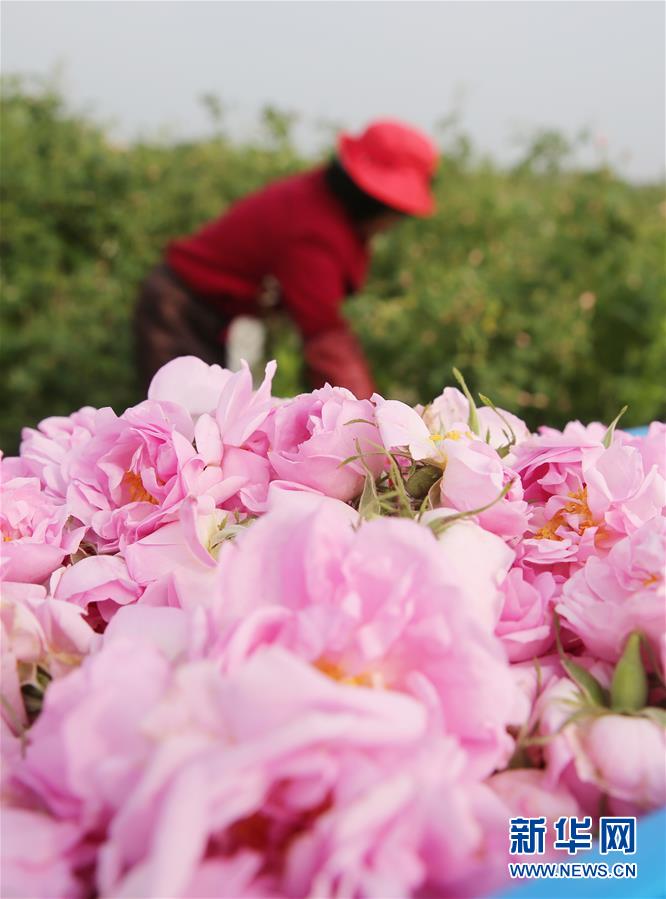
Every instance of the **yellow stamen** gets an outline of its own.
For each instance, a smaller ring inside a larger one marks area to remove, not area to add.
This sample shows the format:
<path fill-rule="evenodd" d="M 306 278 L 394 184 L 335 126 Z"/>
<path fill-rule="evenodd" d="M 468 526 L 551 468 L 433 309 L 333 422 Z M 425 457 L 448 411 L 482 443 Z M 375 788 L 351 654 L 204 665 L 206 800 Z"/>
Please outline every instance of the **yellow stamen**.
<path fill-rule="evenodd" d="M 314 663 L 314 667 L 322 673 L 334 680 L 342 684 L 367 687 L 379 687 L 383 686 L 383 678 L 379 672 L 363 672 L 357 675 L 348 675 L 340 666 L 325 659 L 321 659 Z"/>
<path fill-rule="evenodd" d="M 434 442 L 438 442 L 444 440 L 460 440 L 463 436 L 460 431 L 454 429 L 450 430 L 443 434 L 437 433 L 430 435 L 430 439 Z M 473 435 L 469 434 L 467 435 L 471 437 Z"/>
<path fill-rule="evenodd" d="M 558 528 L 565 524 L 561 511 L 551 519 L 546 522 L 534 535 L 534 539 L 547 539 L 560 541 L 564 538 L 556 532 Z"/>
<path fill-rule="evenodd" d="M 569 492 L 568 496 L 574 501 L 569 503 L 564 507 L 564 511 L 571 514 L 576 514 L 580 516 L 580 521 L 577 530 L 578 534 L 582 535 L 586 529 L 597 525 L 587 502 L 587 488 L 583 487 L 580 491 Z"/>
<path fill-rule="evenodd" d="M 587 501 L 587 487 L 567 494 L 572 501 L 564 505 L 562 509 L 549 521 L 534 534 L 535 539 L 550 539 L 559 540 L 564 539 L 556 533 L 558 528 L 563 527 L 573 530 L 580 536 L 584 535 L 585 530 L 591 527 L 599 527 L 599 523 L 594 518 Z M 577 515 L 579 520 L 575 529 L 567 519 L 566 515 Z"/>
<path fill-rule="evenodd" d="M 145 488 L 140 476 L 136 473 L 128 470 L 123 476 L 122 483 L 126 487 L 129 497 L 129 502 L 147 502 L 158 505 L 158 500 L 153 497 Z"/>
<path fill-rule="evenodd" d="M 641 582 L 644 587 L 648 587 L 660 582 L 661 578 L 659 574 L 655 573 L 650 575 Z"/>

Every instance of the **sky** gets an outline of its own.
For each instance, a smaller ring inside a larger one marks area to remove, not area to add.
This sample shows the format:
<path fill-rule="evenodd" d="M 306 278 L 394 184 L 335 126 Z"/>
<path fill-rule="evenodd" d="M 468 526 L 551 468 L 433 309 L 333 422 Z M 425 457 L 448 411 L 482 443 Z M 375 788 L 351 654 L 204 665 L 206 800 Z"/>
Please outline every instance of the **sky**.
<path fill-rule="evenodd" d="M 56 74 L 70 104 L 109 124 L 118 140 L 144 136 L 196 137 L 211 130 L 210 118 L 199 97 L 214 93 L 224 104 L 226 128 L 240 139 L 253 135 L 261 108 L 268 103 L 301 114 L 295 137 L 306 150 L 316 149 L 324 139 L 321 120 L 357 129 L 373 117 L 400 117 L 435 134 L 437 122 L 454 112 L 480 152 L 507 163 L 516 159 L 525 136 L 540 128 L 555 128 L 570 136 L 587 127 L 595 138 L 580 160 L 585 165 L 604 155 L 627 177 L 640 181 L 663 177 L 666 97 L 665 4 L 635 0 L 492 2 L 363 2 L 302 2 L 237 0 L 233 2 L 91 0 L 84 2 L 6 0 L 2 4 L 2 73 Z"/>

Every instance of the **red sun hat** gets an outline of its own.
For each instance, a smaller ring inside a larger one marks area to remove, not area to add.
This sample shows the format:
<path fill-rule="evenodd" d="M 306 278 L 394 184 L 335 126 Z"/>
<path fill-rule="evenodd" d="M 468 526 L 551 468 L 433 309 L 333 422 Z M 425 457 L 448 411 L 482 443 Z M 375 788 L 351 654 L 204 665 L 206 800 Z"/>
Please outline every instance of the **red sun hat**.
<path fill-rule="evenodd" d="M 399 211 L 416 216 L 428 216 L 434 211 L 435 205 L 431 185 L 432 178 L 437 167 L 438 151 L 432 142 L 424 133 L 399 121 L 386 119 L 373 122 L 357 137 L 344 132 L 338 138 L 338 157 L 344 169 L 356 184 L 372 197 Z"/>

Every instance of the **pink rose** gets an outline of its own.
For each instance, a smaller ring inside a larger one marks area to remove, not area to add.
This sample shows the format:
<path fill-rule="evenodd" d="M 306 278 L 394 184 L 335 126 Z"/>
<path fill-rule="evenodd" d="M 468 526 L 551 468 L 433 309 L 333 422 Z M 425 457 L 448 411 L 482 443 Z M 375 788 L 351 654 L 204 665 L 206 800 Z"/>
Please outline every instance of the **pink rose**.
<path fill-rule="evenodd" d="M 377 407 L 377 420 L 384 445 L 389 449 L 399 447 L 407 448 L 414 460 L 438 458 L 437 447 L 442 439 L 475 438 L 468 425 L 469 404 L 463 394 L 455 388 L 446 388 L 440 397 L 424 408 L 419 406 L 414 409 L 399 401 L 385 400 L 376 394 L 373 399 Z M 478 439 L 496 449 L 506 445 L 511 437 L 511 429 L 517 444 L 531 437 L 525 423 L 511 413 L 483 406 L 477 410 L 480 432 Z"/>
<path fill-rule="evenodd" d="M 422 417 L 431 432 L 444 435 L 469 419 L 469 402 L 461 391 L 452 387 L 446 387 L 442 394 L 425 407 Z M 507 444 L 512 432 L 517 445 L 530 438 L 530 433 L 525 423 L 515 415 L 503 409 L 494 410 L 487 406 L 480 406 L 477 410 L 481 439 L 485 442 L 488 434 L 490 445 L 496 449 Z"/>
<path fill-rule="evenodd" d="M 580 808 L 576 800 L 563 785 L 552 786 L 543 770 L 517 768 L 493 774 L 483 785 L 478 785 L 474 792 L 476 816 L 482 828 L 482 841 L 475 864 L 468 864 L 463 870 L 463 877 L 458 879 L 445 895 L 474 897 L 491 895 L 503 887 L 510 888 L 507 873 L 507 863 L 512 860 L 508 836 L 509 820 L 513 817 L 547 817 L 546 857 L 554 856 L 552 845 L 555 839 L 552 823 L 561 816 L 580 816 Z M 538 861 L 543 859 L 527 857 L 526 861 Z"/>
<path fill-rule="evenodd" d="M 338 873 L 338 858 L 346 856 L 346 876 L 358 884 L 355 894 L 372 896 L 372 884 L 388 883 L 392 876 L 408 887 L 417 886 L 425 874 L 419 860 L 420 844 L 433 845 L 423 832 L 423 823 L 431 819 L 422 802 L 462 808 L 455 827 L 439 828 L 438 841 L 453 859 L 475 850 L 480 834 L 461 820 L 466 798 L 457 783 L 464 760 L 454 741 L 439 739 L 428 749 L 425 710 L 416 699 L 393 692 L 380 692 L 344 686 L 278 648 L 262 651 L 227 678 L 211 660 L 175 666 L 142 635 L 137 639 L 118 631 L 119 622 L 142 611 L 138 606 L 119 611 L 100 652 L 87 659 L 80 670 L 50 687 L 44 710 L 32 730 L 26 755 L 13 777 L 59 820 L 70 822 L 73 836 L 82 842 L 102 839 L 95 868 L 99 895 L 191 895 L 191 886 L 229 872 L 241 895 L 271 890 L 269 895 L 298 893 L 297 884 L 323 884 Z M 167 644 L 179 654 L 183 645 L 170 623 Z M 410 839 L 399 859 L 392 860 L 391 846 L 404 837 Z M 166 614 L 184 616 L 179 610 L 153 609 L 151 618 Z M 322 855 L 322 842 L 340 848 Z M 28 835 L 21 833 L 21 848 L 30 845 Z M 360 815 L 364 822 L 361 832 L 354 824 Z"/>
<path fill-rule="evenodd" d="M 558 671 L 556 676 L 550 676 L 545 687 L 536 698 L 530 723 L 532 731 L 543 737 L 547 737 L 542 750 L 547 780 L 554 787 L 563 781 L 568 770 L 573 767 L 573 755 L 566 726 L 577 707 L 582 695 L 576 684 L 565 675 L 558 663 Z M 584 660 L 577 658 L 576 663 L 581 664 L 599 680 L 599 673 L 589 659 Z M 570 778 L 566 781 L 576 796 L 580 798 L 580 793 L 574 768 L 574 783 Z M 608 687 L 611 671 L 607 671 L 608 677 L 601 680 L 602 685 Z"/>
<path fill-rule="evenodd" d="M 258 452 L 245 448 L 231 446 L 225 447 L 221 468 L 224 478 L 228 481 L 236 480 L 238 484 L 237 490 L 231 498 L 222 503 L 223 508 L 244 513 L 259 514 L 265 511 L 267 503 L 267 498 L 272 474 L 270 465 L 264 453 L 264 447 Z"/>
<path fill-rule="evenodd" d="M 426 738 L 424 710 L 411 698 L 338 684 L 287 654 L 274 648 L 258 654 L 224 678 L 210 664 L 182 667 L 166 698 L 143 725 L 159 745 L 132 797 L 113 818 L 96 867 L 101 895 L 158 895 L 189 896 L 204 888 L 214 895 L 332 895 L 343 878 L 351 895 L 371 898 L 400 888 L 402 894 L 424 891 L 447 894 L 449 885 L 471 876 L 477 884 L 489 862 L 482 823 L 487 819 L 488 790 L 483 801 L 463 776 L 464 759 L 453 740 Z M 189 739 L 182 740 L 182 725 L 187 720 Z"/>
<path fill-rule="evenodd" d="M 175 605 L 185 608 L 194 608 L 212 603 L 215 597 L 216 561 L 222 543 L 244 529 L 243 518 L 216 508 L 210 497 L 190 498 L 185 501 L 180 510 L 178 520 L 164 525 L 126 548 L 124 553 L 129 573 L 134 581 L 146 588 L 141 600 L 142 604 L 159 605 Z"/>
<path fill-rule="evenodd" d="M 470 520 L 461 520 L 447 527 L 438 537 L 441 560 L 446 567 L 452 581 L 456 582 L 464 594 L 466 607 L 470 611 L 476 622 L 490 633 L 494 632 L 499 620 L 503 602 L 503 592 L 502 587 L 515 555 L 504 540 Z M 454 509 L 439 508 L 423 513 L 419 520 L 420 524 L 427 524 L 455 513 Z"/>
<path fill-rule="evenodd" d="M 111 408 L 106 407 L 98 410 L 91 407 L 85 407 L 67 417 L 60 416 L 50 417 L 41 421 L 36 429 L 23 428 L 20 451 L 21 457 L 31 474 L 40 479 L 46 494 L 61 503 L 65 502 L 71 477 L 70 464 L 98 431 L 111 426 L 118 418 Z"/>
<path fill-rule="evenodd" d="M 30 899 L 37 897 L 66 897 L 70 899 L 85 899 L 94 889 L 89 877 L 81 873 L 89 867 L 92 856 L 90 850 L 80 844 L 78 828 L 72 824 L 56 820 L 38 811 L 5 807 L 0 818 L 2 883 L 3 896 Z"/>
<path fill-rule="evenodd" d="M 392 450 L 399 448 L 406 449 L 413 460 L 418 461 L 430 459 L 439 461 L 437 453 L 438 438 L 433 438 L 426 424 L 416 410 L 397 400 L 385 400 L 378 395 L 374 395 L 373 400 L 376 406 L 376 419 L 382 443 L 387 449 Z"/>
<path fill-rule="evenodd" d="M 276 402 L 271 395 L 272 380 L 276 369 L 276 364 L 273 360 L 266 365 L 264 378 L 257 390 L 253 390 L 251 373 L 247 363 L 243 362 L 242 368 L 232 376 L 222 390 L 215 412 L 215 417 L 223 444 L 227 446 L 243 447 L 248 445 L 256 452 L 258 447 L 253 441 L 258 439 L 263 449 L 263 435 L 257 433 L 262 427 L 271 409 L 275 407 Z"/>
<path fill-rule="evenodd" d="M 385 460 L 381 452 L 381 439 L 375 421 L 373 404 L 367 400 L 357 400 L 349 390 L 328 385 L 320 389 L 296 397 L 274 409 L 266 425 L 270 447 L 268 458 L 277 478 L 303 485 L 332 497 L 348 501 L 361 492 L 365 476 L 364 466 L 359 459 L 342 464 L 348 459 L 364 452 L 365 466 L 376 475 L 383 467 Z"/>
<path fill-rule="evenodd" d="M 246 364 L 226 380 L 216 403 L 214 412 L 201 414 L 196 423 L 194 438 L 198 452 L 210 471 L 219 471 L 225 484 L 235 484 L 235 488 L 220 504 L 229 509 L 258 513 L 264 511 L 271 473 L 267 458 L 268 440 L 263 428 L 270 412 L 277 404 L 271 393 L 271 385 L 276 366 L 274 362 L 266 366 L 264 379 L 257 390 L 253 390 L 251 372 Z"/>
<path fill-rule="evenodd" d="M 223 389 L 232 377 L 232 372 L 215 364 L 209 365 L 196 356 L 183 356 L 172 360 L 166 364 L 154 375 L 148 390 L 148 400 L 175 402 L 188 411 L 194 418 L 204 413 L 213 413 L 217 407 Z"/>
<path fill-rule="evenodd" d="M 182 667 L 164 700 L 145 721 L 142 728 L 157 746 L 132 797 L 120 807 L 111 824 L 98 868 L 101 895 L 191 896 L 192 884 L 231 873 L 238 895 L 320 893 L 339 856 L 346 857 L 345 873 L 352 883 L 379 882 L 390 873 L 412 886 L 415 864 L 391 864 L 387 831 L 400 823 L 399 810 L 418 797 L 415 782 L 400 774 L 402 765 L 417 750 L 425 732 L 425 714 L 419 703 L 408 697 L 342 686 L 276 647 L 261 653 L 224 678 L 211 663 Z M 450 784 L 460 764 L 455 745 L 441 747 L 441 759 L 446 761 L 442 780 Z M 365 823 L 360 830 L 353 825 L 360 815 Z M 353 890 L 356 895 L 370 894 L 360 886 Z M 214 895 L 223 894 L 225 886 L 219 883 Z M 187 721 L 187 737 L 183 741 L 182 728 Z"/>
<path fill-rule="evenodd" d="M 93 648 L 98 638 L 83 619 L 81 610 L 65 602 L 46 597 L 44 588 L 34 585 L 3 583 L 0 587 L 2 602 L 0 613 L 0 630 L 2 637 L 2 688 L 4 700 L 1 716 L 16 734 L 28 722 L 20 687 L 27 683 L 37 684 L 37 670 L 38 666 L 52 678 L 59 678 L 70 672 Z"/>
<path fill-rule="evenodd" d="M 552 572 L 569 578 L 589 558 L 602 556 L 620 539 L 650 519 L 662 515 L 666 497 L 666 484 L 655 463 L 646 469 L 640 450 L 631 444 L 626 436 L 618 433 L 609 449 L 593 441 L 587 432 L 580 433 L 573 429 L 565 429 L 565 435 L 549 432 L 523 444 L 515 453 L 514 463 L 523 480 L 525 496 L 532 504 L 533 509 L 521 556 L 525 563 L 541 567 L 548 566 Z M 566 438 L 567 431 L 581 439 L 579 444 L 570 444 Z"/>
<path fill-rule="evenodd" d="M 193 446 L 194 428 L 190 415 L 182 407 L 166 402 L 146 401 L 124 413 L 121 418 L 100 429 L 71 463 L 71 479 L 67 499 L 69 511 L 89 528 L 89 537 L 103 552 L 111 552 L 142 538 L 164 523 L 175 519 L 186 497 L 208 494 L 219 504 L 239 489 L 238 479 L 225 479 L 219 467 L 209 465 Z"/>
<path fill-rule="evenodd" d="M 103 620 L 108 622 L 119 607 L 137 601 L 143 590 L 129 575 L 126 564 L 120 556 L 100 555 L 84 558 L 64 570 L 55 588 L 54 595 L 57 599 L 72 603 L 87 611 L 90 604 L 94 603 Z"/>
<path fill-rule="evenodd" d="M 450 506 L 460 511 L 470 511 L 492 504 L 490 508 L 478 515 L 477 520 L 482 527 L 506 538 L 514 538 L 523 534 L 527 523 L 527 504 L 523 501 L 522 486 L 519 479 L 505 465 L 495 450 L 483 441 L 461 437 L 450 438 L 446 436 L 438 445 L 438 450 L 446 460 L 441 483 L 441 505 Z M 513 480 L 513 485 L 503 498 L 499 499 L 502 490 Z"/>
<path fill-rule="evenodd" d="M 587 453 L 583 460 L 583 477 L 586 484 L 586 501 L 592 516 L 600 522 L 603 541 L 607 544 L 630 533 L 652 518 L 663 515 L 666 504 L 666 482 L 660 474 L 656 463 L 646 470 L 639 449 L 629 446 L 623 446 L 616 442 L 609 448 L 598 454 Z"/>
<path fill-rule="evenodd" d="M 609 714 L 583 721 L 567 730 L 574 757 L 577 774 L 582 781 L 592 783 L 611 798 L 631 805 L 631 812 L 637 814 L 666 805 L 666 730 L 657 723 L 644 717 Z M 630 813 L 625 804 L 622 808 L 625 814 Z"/>
<path fill-rule="evenodd" d="M 578 802 L 563 788 L 555 789 L 545 780 L 543 771 L 535 769 L 515 769 L 501 772 L 492 776 L 488 781 L 489 786 L 509 807 L 511 816 L 531 817 L 546 816 L 549 823 L 561 816 L 576 816 L 579 812 Z"/>
<path fill-rule="evenodd" d="M 442 717 L 446 731 L 458 736 L 470 754 L 470 763 L 481 769 L 492 768 L 511 751 L 512 743 L 505 730 L 514 709 L 514 683 L 498 640 L 492 634 L 498 580 L 465 572 L 449 563 L 450 555 L 429 529 L 410 520 L 378 519 L 353 529 L 357 514 L 342 503 L 303 493 L 281 496 L 278 504 L 221 553 L 219 613 L 223 621 L 236 616 L 239 622 L 226 641 L 225 657 L 236 662 L 267 643 L 279 643 L 342 681 L 376 686 L 378 690 L 401 691 L 427 699 L 435 721 Z M 455 552 L 464 558 L 465 529 Z M 507 559 L 499 557 L 498 576 Z M 478 610 L 486 609 L 479 623 Z"/>
<path fill-rule="evenodd" d="M 656 421 L 651 423 L 646 435 L 638 437 L 626 437 L 626 442 L 630 445 L 636 447 L 640 453 L 643 461 L 643 470 L 648 473 L 655 465 L 661 478 L 666 479 L 666 423 Z"/>
<path fill-rule="evenodd" d="M 32 727 L 24 759 L 14 772 L 14 780 L 25 790 L 30 790 L 37 800 L 56 817 L 76 824 L 82 835 L 105 828 L 116 809 L 129 799 L 153 745 L 143 726 L 147 715 L 163 695 L 170 680 L 170 663 L 158 650 L 143 643 L 119 639 L 112 641 L 99 652 L 88 656 L 77 670 L 49 685 L 41 713 Z"/>
<path fill-rule="evenodd" d="M 171 662 L 180 662 L 185 660 L 202 658 L 214 643 L 214 634 L 212 623 L 201 608 L 191 614 L 182 609 L 162 606 L 158 607 L 140 604 L 126 606 L 118 610 L 109 624 L 100 640 L 99 648 L 107 648 L 112 642 L 133 643 L 137 652 L 142 652 L 144 646 L 149 654 L 157 650 Z"/>
<path fill-rule="evenodd" d="M 601 450 L 604 429 L 584 428 L 578 423 L 568 424 L 563 432 L 545 428 L 540 429 L 540 434 L 533 436 L 515 448 L 506 460 L 520 476 L 525 493 L 525 499 L 529 502 L 539 501 L 545 503 L 552 495 L 563 494 L 580 489 L 583 456 L 588 449 Z"/>
<path fill-rule="evenodd" d="M 482 527 L 507 539 L 521 537 L 527 525 L 527 505 L 523 500 L 521 483 L 517 475 L 505 465 L 495 449 L 473 435 L 466 424 L 453 419 L 442 422 L 452 427 L 440 433 L 431 433 L 425 422 L 415 410 L 397 401 L 385 401 L 380 397 L 374 396 L 377 407 L 376 415 L 382 441 L 387 449 L 403 448 L 415 462 L 427 460 L 442 469 L 440 489 L 441 505 L 465 512 L 491 505 L 489 509 L 479 514 L 477 520 Z M 512 481 L 512 486 L 503 498 L 499 499 L 501 492 Z"/>
<path fill-rule="evenodd" d="M 60 564 L 67 555 L 76 551 L 84 532 L 83 528 L 70 526 L 68 510 L 62 505 L 55 504 L 43 491 L 38 479 L 33 477 L 4 477 L 8 460 L 2 460 L 0 470 L 3 476 L 0 492 L 1 507 L 0 516 L 1 547 L 0 576 L 3 580 L 19 582 L 43 583 Z"/>
<path fill-rule="evenodd" d="M 664 631 L 665 609 L 664 567 L 666 558 L 666 521 L 662 518 L 653 518 L 636 531 L 616 544 L 604 558 L 591 557 L 583 568 L 565 583 L 557 610 L 568 627 L 581 637 L 589 650 L 603 659 L 614 662 L 620 658 L 628 635 L 635 630 L 644 632 L 657 652 Z"/>
<path fill-rule="evenodd" d="M 586 716 L 574 713 L 579 709 L 580 691 L 568 678 L 552 679 L 537 701 L 535 712 L 539 734 L 548 737 L 543 746 L 547 778 L 552 785 L 564 784 L 577 799 L 586 814 L 596 814 L 602 794 L 610 799 L 609 810 L 621 814 L 637 814 L 666 804 L 666 769 L 664 765 L 666 733 L 662 725 L 640 714 L 626 715 L 608 712 Z M 603 686 L 609 686 L 612 668 L 581 658 L 575 660 L 592 673 Z"/>
<path fill-rule="evenodd" d="M 543 572 L 534 576 L 520 567 L 515 567 L 509 571 L 502 585 L 504 601 L 499 621 L 494 632 L 500 637 L 512 662 L 523 661 L 541 656 L 551 648 L 554 640 L 553 627 L 553 602 L 558 589 L 556 581 L 550 572 Z"/>

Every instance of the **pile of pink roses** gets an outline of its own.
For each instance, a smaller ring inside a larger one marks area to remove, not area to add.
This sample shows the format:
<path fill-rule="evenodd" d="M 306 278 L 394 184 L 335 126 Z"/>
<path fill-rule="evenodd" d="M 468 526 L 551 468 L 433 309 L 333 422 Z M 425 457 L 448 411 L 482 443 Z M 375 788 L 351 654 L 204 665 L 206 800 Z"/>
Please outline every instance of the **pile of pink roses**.
<path fill-rule="evenodd" d="M 19 458 L 2 458 L 2 895 L 30 897 L 445 897 L 486 895 L 503 883 L 509 859 L 508 821 L 515 816 L 639 815 L 665 804 L 665 681 L 666 426 L 655 422 L 642 439 L 596 423 L 530 433 L 521 420 L 450 386 L 425 409 L 382 399 L 358 400 L 346 390 L 329 386 L 285 401 L 270 396 L 274 363 L 257 391 L 247 368 L 234 373 L 185 356 L 157 372 L 145 401 L 121 414 L 88 408 L 24 431 Z"/>

